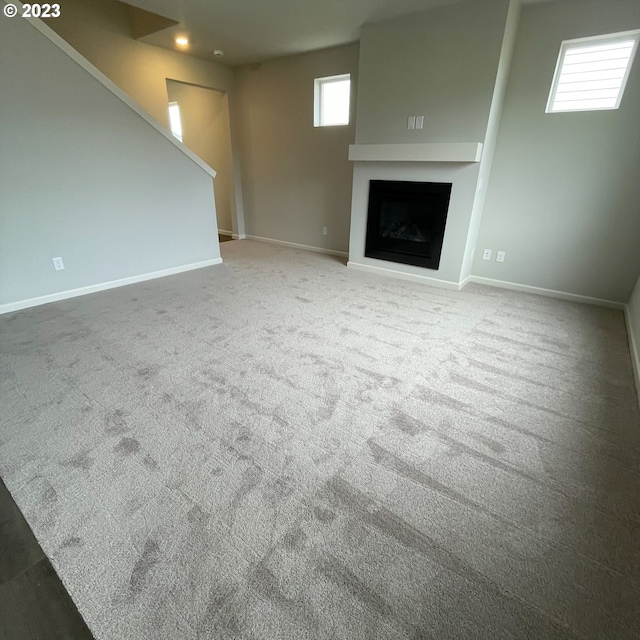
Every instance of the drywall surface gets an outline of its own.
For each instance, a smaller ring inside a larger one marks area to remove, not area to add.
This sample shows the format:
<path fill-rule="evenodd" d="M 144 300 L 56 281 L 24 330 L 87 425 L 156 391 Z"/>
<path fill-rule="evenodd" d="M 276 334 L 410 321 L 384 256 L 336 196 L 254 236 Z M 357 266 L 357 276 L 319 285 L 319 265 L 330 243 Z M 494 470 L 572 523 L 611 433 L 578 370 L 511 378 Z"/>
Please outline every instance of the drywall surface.
<path fill-rule="evenodd" d="M 629 306 L 629 315 L 632 320 L 631 328 L 639 348 L 640 346 L 640 276 L 637 280 L 628 304 Z"/>
<path fill-rule="evenodd" d="M 466 280 L 471 273 L 475 248 L 477 243 L 486 197 L 497 140 L 507 86 L 508 78 L 519 24 L 520 10 L 521 6 L 519 0 L 510 0 L 508 13 L 506 19 L 502 46 L 491 105 L 476 189 L 476 194 L 473 205 L 460 277 L 460 281 Z"/>
<path fill-rule="evenodd" d="M 236 85 L 241 136 L 241 156 L 243 164 L 245 221 L 247 234 L 339 251 L 348 251 L 352 166 L 348 159 L 348 146 L 354 142 L 355 98 L 358 62 L 358 46 L 354 44 L 302 55 L 279 58 L 262 64 L 239 67 L 236 72 Z M 350 73 L 352 84 L 351 107 L 351 125 L 315 128 L 313 124 L 314 102 L 314 78 Z M 327 236 L 323 236 L 323 227 L 327 227 Z"/>
<path fill-rule="evenodd" d="M 126 5 L 115 0 L 65 0 L 60 18 L 45 20 L 47 24 L 154 117 L 168 128 L 167 94 L 166 79 L 169 78 L 224 91 L 231 90 L 233 82 L 233 71 L 225 65 L 199 59 L 134 40 L 131 31 Z"/>
<path fill-rule="evenodd" d="M 638 277 L 630 299 L 628 303 L 627 315 L 630 347 L 636 381 L 636 385 L 638 392 L 638 397 L 640 401 L 640 277 Z"/>
<path fill-rule="evenodd" d="M 211 177 L 72 59 L 25 20 L 0 20 L 0 84 L 4 93 L 0 106 L 0 128 L 3 138 L 0 150 L 0 304 L 7 304 L 220 258 Z M 66 269 L 55 271 L 51 260 L 62 256 Z"/>
<path fill-rule="evenodd" d="M 560 45 L 563 40 L 640 28 L 640 4 L 635 0 L 585 0 L 581 2 L 563 1 L 523 6 L 487 198 L 474 259 L 473 275 L 619 302 L 628 301 L 640 268 L 640 179 L 640 58 L 635 61 L 620 108 L 616 110 L 569 113 L 545 114 L 545 108 Z M 482 260 L 483 248 L 507 251 L 504 264 Z"/>
<path fill-rule="evenodd" d="M 174 52 L 133 39 L 127 7 L 116 0 L 65 0 L 60 17 L 46 21 L 49 26 L 130 96 L 159 122 L 168 128 L 168 101 L 166 79 L 171 79 L 222 91 L 227 92 L 231 123 L 231 141 L 233 153 L 233 191 L 231 195 L 232 219 L 233 230 L 242 233 L 244 228 L 242 182 L 236 140 L 235 110 L 233 93 L 234 71 L 226 65 L 196 58 L 180 52 Z"/>
<path fill-rule="evenodd" d="M 467 3 L 437 7 L 421 13 L 363 26 L 361 37 L 356 141 L 360 144 L 370 143 L 482 142 L 485 137 L 509 4 L 508 0 L 476 0 Z M 407 131 L 407 116 L 424 115 L 424 130 Z"/>
<path fill-rule="evenodd" d="M 498 120 L 502 94 L 495 84 L 503 76 L 508 59 L 501 65 L 501 54 L 509 55 L 507 28 L 510 5 L 509 0 L 481 0 L 456 5 L 436 7 L 420 13 L 364 26 L 361 37 L 356 139 L 359 144 L 484 142 L 493 108 L 493 123 Z M 469 235 L 474 206 L 479 220 L 482 207 L 476 207 L 478 177 L 483 164 L 424 162 L 408 163 L 362 162 L 354 166 L 349 264 L 390 269 L 407 274 L 435 279 L 457 286 L 462 277 L 464 257 L 471 254 Z M 403 180 L 453 183 L 440 266 L 437 270 L 410 267 L 364 257 L 367 212 L 368 186 L 371 179 Z M 407 116 L 424 115 L 424 130 L 407 130 Z M 482 153 L 486 173 L 490 164 L 486 150 Z M 518 19 L 512 19 L 509 24 L 514 26 Z"/>
<path fill-rule="evenodd" d="M 168 101 L 179 103 L 183 134 L 181 141 L 217 172 L 215 180 L 215 198 L 218 228 L 228 231 L 232 231 L 232 216 L 231 209 L 233 182 L 232 176 L 233 170 L 229 118 L 228 98 L 226 93 L 200 87 L 172 80 L 167 80 Z"/>

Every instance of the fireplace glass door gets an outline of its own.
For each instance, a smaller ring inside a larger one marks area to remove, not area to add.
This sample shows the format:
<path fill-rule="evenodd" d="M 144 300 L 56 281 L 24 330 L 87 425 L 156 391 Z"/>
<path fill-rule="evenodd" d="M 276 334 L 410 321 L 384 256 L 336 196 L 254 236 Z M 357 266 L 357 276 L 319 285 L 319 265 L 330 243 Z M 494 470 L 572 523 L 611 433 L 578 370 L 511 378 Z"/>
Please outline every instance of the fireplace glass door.
<path fill-rule="evenodd" d="M 378 259 L 419 266 L 437 270 L 440 262 L 447 215 L 452 185 L 448 183 L 436 183 L 372 180 L 370 186 L 365 256 Z"/>

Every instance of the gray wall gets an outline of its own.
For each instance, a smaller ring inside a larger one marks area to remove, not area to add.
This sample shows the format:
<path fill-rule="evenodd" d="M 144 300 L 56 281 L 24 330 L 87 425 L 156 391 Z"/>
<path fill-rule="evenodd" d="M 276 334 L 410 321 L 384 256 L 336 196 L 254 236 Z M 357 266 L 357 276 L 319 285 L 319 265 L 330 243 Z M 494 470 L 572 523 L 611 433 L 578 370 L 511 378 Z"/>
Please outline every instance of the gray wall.
<path fill-rule="evenodd" d="M 640 3 L 636 0 L 582 0 L 525 5 L 523 9 L 483 218 L 473 268 L 474 275 L 620 302 L 628 300 L 640 269 L 640 60 L 636 59 L 620 109 L 610 111 L 545 114 L 545 107 L 559 49 L 562 40 L 640 28 Z M 483 248 L 507 251 L 506 263 L 484 262 L 481 258 Z"/>
<path fill-rule="evenodd" d="M 638 277 L 630 299 L 628 305 L 628 314 L 629 324 L 628 328 L 630 340 L 631 356 L 634 362 L 634 368 L 636 379 L 636 385 L 638 392 L 638 397 L 640 401 L 640 277 Z"/>
<path fill-rule="evenodd" d="M 232 231 L 232 208 L 233 172 L 229 117 L 228 98 L 226 93 L 167 79 L 168 100 L 179 103 L 183 132 L 182 142 L 216 171 L 215 186 L 215 199 L 218 228 L 227 231 Z"/>
<path fill-rule="evenodd" d="M 519 0 L 511 0 L 509 4 L 502 45 L 486 132 L 478 175 L 478 179 L 462 266 L 460 276 L 460 281 L 465 281 L 471 274 L 473 260 L 478 238 L 486 197 L 493 162 L 508 80 L 519 23 L 521 5 Z"/>
<path fill-rule="evenodd" d="M 236 70 L 236 81 L 243 176 L 246 234 L 341 251 L 348 250 L 352 167 L 348 159 L 348 145 L 354 142 L 355 93 L 357 88 L 358 45 L 349 45 L 301 55 L 279 58 L 262 64 L 241 67 Z M 352 81 L 351 124 L 347 126 L 313 128 L 314 78 L 349 73 Z M 323 226 L 328 227 L 328 236 L 321 235 Z"/>
<path fill-rule="evenodd" d="M 465 142 L 485 142 L 489 122 L 497 126 L 505 76 L 511 51 L 510 40 L 515 32 L 517 14 L 507 23 L 510 4 L 508 0 L 478 0 L 461 4 L 437 7 L 427 11 L 364 26 L 361 37 L 356 135 L 358 144 L 386 143 Z M 480 163 L 362 163 L 355 166 L 350 262 L 388 268 L 391 263 L 363 257 L 366 219 L 367 180 L 374 179 L 449 182 L 453 184 L 440 265 L 438 271 L 394 264 L 395 271 L 439 279 L 457 286 L 462 274 L 465 254 L 469 259 L 475 245 L 469 243 L 469 232 L 477 233 L 477 225 L 470 227 L 476 199 Z M 424 130 L 406 130 L 409 115 L 425 115 Z M 506 62 L 500 67 L 503 44 Z M 484 166 L 490 166 L 490 148 Z M 481 204 L 475 213 L 479 219 Z"/>
<path fill-rule="evenodd" d="M 50 27 L 129 95 L 158 121 L 168 127 L 167 96 L 166 78 L 168 78 L 225 91 L 233 91 L 233 70 L 227 66 L 147 44 L 133 39 L 126 6 L 116 0 L 65 0 L 59 18 L 45 20 L 46 24 Z"/>
<path fill-rule="evenodd" d="M 155 129 L 26 21 L 2 19 L 0 23 L 0 84 L 4 96 L 0 104 L 0 129 L 4 137 L 0 152 L 0 305 L 219 258 L 212 178 Z M 51 258 L 62 256 L 66 270 L 54 272 Z"/>
<path fill-rule="evenodd" d="M 362 143 L 483 142 L 486 132 L 507 15 L 508 0 L 476 0 L 458 5 L 438 7 L 425 12 L 364 26 L 362 30 L 360 60 L 356 141 Z M 424 129 L 419 131 L 406 130 L 407 117 L 411 115 L 425 115 Z"/>
<path fill-rule="evenodd" d="M 60 17 L 45 21 L 48 25 L 131 97 L 159 122 L 168 127 L 167 94 L 166 80 L 171 79 L 226 92 L 229 103 L 233 157 L 233 175 L 231 199 L 231 210 L 233 230 L 242 233 L 244 228 L 241 174 L 236 149 L 236 125 L 234 121 L 234 71 L 228 66 L 144 43 L 133 39 L 126 5 L 116 0 L 66 0 Z"/>

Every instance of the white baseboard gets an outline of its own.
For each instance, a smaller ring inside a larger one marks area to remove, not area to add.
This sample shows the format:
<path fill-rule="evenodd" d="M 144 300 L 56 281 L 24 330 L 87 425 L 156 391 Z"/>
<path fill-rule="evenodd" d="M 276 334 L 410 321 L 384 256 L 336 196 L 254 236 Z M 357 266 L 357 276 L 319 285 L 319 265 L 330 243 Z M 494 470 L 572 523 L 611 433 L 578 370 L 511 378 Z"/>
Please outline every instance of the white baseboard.
<path fill-rule="evenodd" d="M 219 235 L 232 236 L 234 235 L 232 231 L 222 229 L 218 229 L 218 233 Z"/>
<path fill-rule="evenodd" d="M 59 301 L 136 283 L 215 265 L 223 263 L 221 258 L 214 259 L 153 272 L 88 286 L 10 303 L 0 305 L 0 315 L 17 311 L 32 307 Z"/>
<path fill-rule="evenodd" d="M 350 261 L 348 261 L 346 266 L 359 270 L 385 276 L 409 281 L 418 282 L 429 285 L 452 290 L 459 290 L 459 284 L 455 282 L 447 281 L 420 275 L 401 272 L 391 269 Z"/>
<path fill-rule="evenodd" d="M 249 235 L 245 235 L 246 239 L 293 248 L 325 254 L 343 257 L 347 257 L 349 253 L 334 250 L 317 247 L 285 241 Z"/>
<path fill-rule="evenodd" d="M 232 239 L 237 240 L 247 239 L 245 234 L 238 234 L 232 233 Z"/>
<path fill-rule="evenodd" d="M 629 306 L 625 304 L 625 318 L 629 343 L 630 354 L 635 380 L 638 401 L 640 405 L 640 336 L 635 336 L 633 332 L 633 324 L 630 315 Z"/>
<path fill-rule="evenodd" d="M 623 310 L 626 308 L 626 304 L 620 302 L 612 301 L 576 294 L 532 286 L 471 275 L 460 284 L 461 288 L 468 283 L 475 283 L 500 288 L 545 296 L 570 301 Z"/>

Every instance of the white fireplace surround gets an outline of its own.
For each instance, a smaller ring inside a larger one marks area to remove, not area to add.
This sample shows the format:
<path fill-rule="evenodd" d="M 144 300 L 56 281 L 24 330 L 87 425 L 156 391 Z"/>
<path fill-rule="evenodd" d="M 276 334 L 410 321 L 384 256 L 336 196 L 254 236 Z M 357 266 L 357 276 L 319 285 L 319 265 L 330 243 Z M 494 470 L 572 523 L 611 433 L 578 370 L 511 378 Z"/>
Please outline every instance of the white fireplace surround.
<path fill-rule="evenodd" d="M 477 191 L 483 143 L 426 143 L 422 144 L 358 144 L 349 146 L 349 159 L 354 161 L 350 238 L 348 266 L 364 270 L 452 289 L 460 289 L 463 262 L 468 245 L 471 217 Z M 368 208 L 369 184 L 370 180 L 402 180 L 406 181 L 451 183 L 452 187 L 440 265 L 436 270 L 366 257 L 365 248 Z"/>
<path fill-rule="evenodd" d="M 356 161 L 401 161 L 434 162 L 480 162 L 483 144 L 475 141 L 475 143 L 434 143 L 412 144 L 358 144 L 349 146 L 349 160 Z"/>

